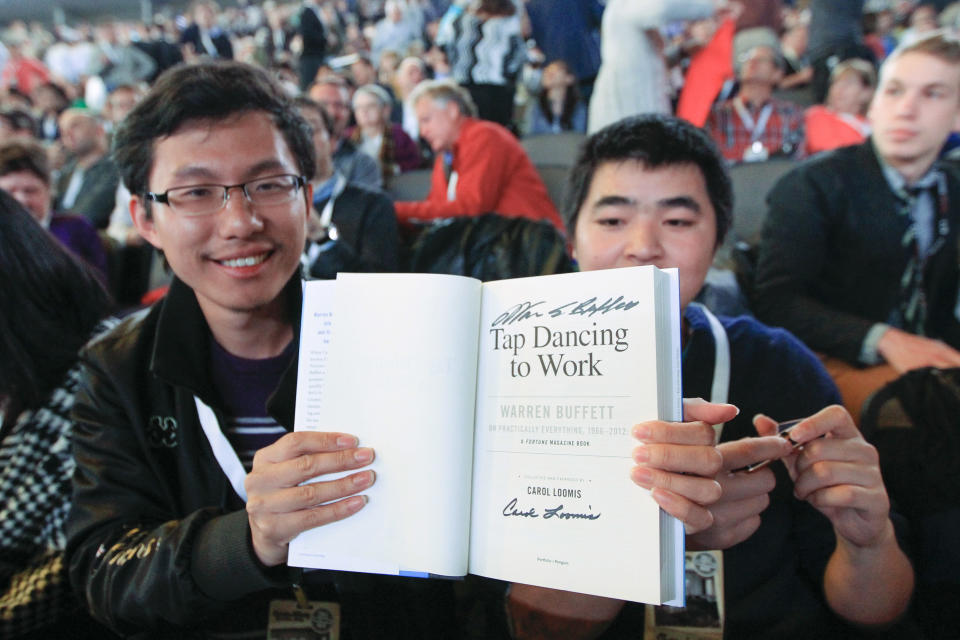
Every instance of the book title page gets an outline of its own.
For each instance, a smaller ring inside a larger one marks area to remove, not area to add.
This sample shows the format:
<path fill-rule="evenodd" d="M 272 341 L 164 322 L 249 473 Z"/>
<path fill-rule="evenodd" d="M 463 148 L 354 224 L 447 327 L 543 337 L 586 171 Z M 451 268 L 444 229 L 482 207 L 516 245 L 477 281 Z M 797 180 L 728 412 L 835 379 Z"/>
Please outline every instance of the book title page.
<path fill-rule="evenodd" d="M 660 601 L 660 523 L 658 507 L 646 491 L 631 482 L 632 450 L 639 443 L 630 435 L 632 424 L 658 417 L 657 345 L 653 267 L 634 268 L 486 283 L 481 310 L 470 572 L 495 578 L 612 597 L 656 603 Z"/>

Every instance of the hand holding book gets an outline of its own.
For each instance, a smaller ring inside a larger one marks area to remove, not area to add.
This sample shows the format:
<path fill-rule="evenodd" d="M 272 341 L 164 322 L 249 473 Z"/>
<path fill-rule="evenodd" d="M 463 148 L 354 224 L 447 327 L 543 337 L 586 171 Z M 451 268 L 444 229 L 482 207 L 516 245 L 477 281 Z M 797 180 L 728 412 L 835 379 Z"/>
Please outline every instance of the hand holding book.
<path fill-rule="evenodd" d="M 289 541 L 300 532 L 343 519 L 359 511 L 366 503 L 366 498 L 355 494 L 370 487 L 375 481 L 374 471 L 363 471 L 335 479 L 303 484 L 312 478 L 356 469 L 371 464 L 375 455 L 371 448 L 357 448 L 358 441 L 355 436 L 341 433 L 315 432 L 297 432 L 286 435 L 256 453 L 252 470 L 245 480 L 247 495 L 247 510 L 254 550 L 259 560 L 266 566 L 274 566 L 286 561 Z"/>
<path fill-rule="evenodd" d="M 633 458 L 637 465 L 632 469 L 631 476 L 636 485 L 652 490 L 652 497 L 666 512 L 682 521 L 687 534 L 692 534 L 711 526 L 714 517 L 706 507 L 720 499 L 721 487 L 715 478 L 724 461 L 714 445 L 715 433 L 711 425 L 725 422 L 735 417 L 739 411 L 733 405 L 709 403 L 700 399 L 684 399 L 684 422 L 649 421 L 635 425 L 631 433 L 642 443 L 633 450 Z"/>

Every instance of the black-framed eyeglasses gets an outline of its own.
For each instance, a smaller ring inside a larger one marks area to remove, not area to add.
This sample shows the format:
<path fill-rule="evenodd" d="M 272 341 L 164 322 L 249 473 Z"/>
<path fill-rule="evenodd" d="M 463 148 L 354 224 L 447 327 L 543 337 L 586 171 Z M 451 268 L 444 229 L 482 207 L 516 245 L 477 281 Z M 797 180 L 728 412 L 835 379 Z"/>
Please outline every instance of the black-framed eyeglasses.
<path fill-rule="evenodd" d="M 202 184 L 171 188 L 162 193 L 149 192 L 144 195 L 148 200 L 166 205 L 177 214 L 185 216 L 201 216 L 215 213 L 224 208 L 230 197 L 230 190 L 240 188 L 248 202 L 255 206 L 266 207 L 288 203 L 295 199 L 299 190 L 306 184 L 306 177 L 289 174 L 282 174 L 260 178 L 243 183 L 232 185 Z"/>

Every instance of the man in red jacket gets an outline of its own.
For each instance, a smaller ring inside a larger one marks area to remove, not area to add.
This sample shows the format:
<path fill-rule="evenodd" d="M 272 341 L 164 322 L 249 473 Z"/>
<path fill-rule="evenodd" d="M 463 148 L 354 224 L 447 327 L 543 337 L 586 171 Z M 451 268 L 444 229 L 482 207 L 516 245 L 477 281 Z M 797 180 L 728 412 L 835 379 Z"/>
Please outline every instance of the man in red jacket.
<path fill-rule="evenodd" d="M 564 225 L 538 173 L 522 147 L 508 130 L 497 124 L 475 118 L 476 109 L 468 93 L 451 81 L 432 81 L 419 84 L 410 98 L 417 116 L 421 137 L 427 141 L 436 154 L 430 193 L 424 202 L 395 202 L 398 220 L 402 222 L 458 216 L 472 216 L 490 212 L 508 216 L 550 221 L 563 233 Z"/>

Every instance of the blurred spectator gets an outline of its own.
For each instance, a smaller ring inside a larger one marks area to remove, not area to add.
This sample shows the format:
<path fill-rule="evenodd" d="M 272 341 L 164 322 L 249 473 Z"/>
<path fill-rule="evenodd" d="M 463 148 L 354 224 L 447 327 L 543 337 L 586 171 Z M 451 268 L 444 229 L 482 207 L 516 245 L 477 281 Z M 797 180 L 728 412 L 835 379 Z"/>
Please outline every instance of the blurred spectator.
<path fill-rule="evenodd" d="M 390 122 L 389 117 L 392 104 L 392 99 L 385 89 L 375 84 L 368 84 L 357 88 L 352 99 L 353 110 L 357 125 L 345 133 L 347 137 L 358 149 L 375 159 L 381 172 L 384 184 L 389 184 L 390 178 L 402 172 L 418 168 L 421 164 L 421 157 L 416 143 L 405 133 L 400 125 Z"/>
<path fill-rule="evenodd" d="M 18 109 L 7 109 L 0 112 L 0 141 L 6 140 L 17 137 L 25 137 L 32 138 L 36 136 L 37 130 L 37 124 L 29 113 Z"/>
<path fill-rule="evenodd" d="M 109 91 L 119 85 L 127 85 L 145 81 L 154 76 L 158 64 L 145 52 L 131 45 L 128 31 L 125 26 L 109 21 L 98 26 L 96 30 L 100 59 L 94 62 L 91 73 L 101 76 Z"/>
<path fill-rule="evenodd" d="M 144 246 L 144 241 L 134 227 L 129 208 L 131 196 L 122 181 L 118 182 L 114 200 L 114 208 L 110 215 L 106 233 L 108 237 L 120 246 Z M 104 113 L 112 132 L 116 130 L 120 123 L 144 96 L 145 92 L 141 86 L 135 85 L 122 85 L 115 88 L 109 95 Z"/>
<path fill-rule="evenodd" d="M 84 216 L 99 230 L 105 229 L 115 205 L 115 195 L 119 179 L 117 168 L 109 156 L 107 137 L 103 126 L 99 119 L 86 109 L 69 108 L 60 116 L 61 144 L 71 156 L 58 179 L 56 209 L 69 210 Z"/>
<path fill-rule="evenodd" d="M 897 42 L 892 33 L 894 22 L 893 12 L 888 9 L 882 9 L 877 11 L 871 11 L 863 15 L 864 42 L 870 49 L 879 63 L 895 48 Z"/>
<path fill-rule="evenodd" d="M 308 222 L 308 245 L 305 252 L 309 274 L 314 277 L 331 278 L 338 270 L 361 271 L 394 271 L 398 269 L 398 235 L 396 218 L 392 202 L 383 193 L 349 183 L 334 167 L 331 151 L 331 137 L 333 122 L 319 104 L 302 97 L 296 102 L 300 113 L 311 124 L 317 159 L 317 168 L 314 179 L 313 205 Z M 328 243 L 340 243 L 336 249 Z"/>
<path fill-rule="evenodd" d="M 555 60 L 545 67 L 541 76 L 541 88 L 534 102 L 527 108 L 528 121 L 525 131 L 526 135 L 536 135 L 572 131 L 586 133 L 587 108 L 579 95 L 576 79 L 565 61 Z"/>
<path fill-rule="evenodd" d="M 317 72 L 324 60 L 327 48 L 327 36 L 323 25 L 317 0 L 304 0 L 299 16 L 299 32 L 302 48 L 299 59 L 300 85 L 302 89 L 306 89 L 316 78 Z"/>
<path fill-rule="evenodd" d="M 787 29 L 780 37 L 780 48 L 784 63 L 784 76 L 778 85 L 784 89 L 807 85 L 812 81 L 813 71 L 807 54 L 809 39 L 809 26 L 804 22 L 800 22 Z"/>
<path fill-rule="evenodd" d="M 50 173 L 45 151 L 39 143 L 24 139 L 0 142 L 0 187 L 16 199 L 42 227 L 46 229 L 66 247 L 97 270 L 102 280 L 106 283 L 107 273 L 107 262 L 105 250 L 97 232 L 87 220 L 79 216 L 53 212 L 51 205 Z"/>
<path fill-rule="evenodd" d="M 26 53 L 22 44 L 8 43 L 9 58 L 0 75 L 0 87 L 5 88 L 15 87 L 25 95 L 29 95 L 36 86 L 49 80 L 49 72 L 40 61 Z"/>
<path fill-rule="evenodd" d="M 25 94 L 15 87 L 8 87 L 0 100 L 6 108 L 18 109 L 31 112 L 33 111 L 33 104 L 30 96 Z"/>
<path fill-rule="evenodd" d="M 389 88 L 393 86 L 395 74 L 401 60 L 401 55 L 397 52 L 392 50 L 388 50 L 381 53 L 379 64 L 376 70 L 376 82 L 382 86 Z M 364 84 L 358 82 L 357 85 Z"/>
<path fill-rule="evenodd" d="M 763 161 L 774 155 L 793 155 L 802 153 L 804 135 L 802 110 L 797 105 L 773 97 L 773 91 L 782 77 L 782 62 L 777 51 L 769 46 L 762 45 L 751 48 L 738 62 L 737 76 L 740 86 L 739 93 L 734 97 L 715 106 L 708 117 L 704 127 L 717 144 L 724 157 L 732 163 Z"/>
<path fill-rule="evenodd" d="M 378 66 L 380 55 L 389 49 L 406 55 L 411 46 L 418 44 L 422 45 L 422 27 L 408 12 L 405 4 L 398 0 L 387 0 L 384 6 L 386 16 L 377 23 L 371 42 L 371 54 L 374 64 Z"/>
<path fill-rule="evenodd" d="M 46 51 L 43 57 L 44 63 L 53 76 L 61 81 L 74 85 L 80 82 L 82 77 L 88 73 L 98 54 L 97 49 L 92 43 L 82 39 L 82 34 L 76 29 L 62 25 L 57 31 L 61 39 L 53 43 Z"/>
<path fill-rule="evenodd" d="M 475 216 L 491 212 L 503 215 L 549 221 L 563 234 L 564 226 L 535 167 L 515 137 L 501 125 L 475 118 L 475 108 L 467 91 L 448 80 L 425 82 L 418 86 L 411 98 L 418 116 L 421 136 L 429 143 L 436 154 L 429 194 L 425 202 L 395 202 L 398 220 L 405 222 L 457 216 Z"/>
<path fill-rule="evenodd" d="M 141 85 L 137 84 L 123 84 L 114 87 L 108 95 L 105 109 L 103 114 L 110 126 L 111 132 L 118 125 L 143 96 L 145 92 Z"/>
<path fill-rule="evenodd" d="M 814 100 L 819 103 L 824 102 L 829 84 L 829 77 L 833 67 L 838 63 L 849 58 L 861 58 L 876 62 L 872 52 L 865 44 L 862 25 L 864 0 L 810 0 L 811 19 L 809 29 L 809 54 L 813 71 L 812 85 L 814 94 Z"/>
<path fill-rule="evenodd" d="M 698 126 L 703 126 L 718 96 L 726 97 L 733 84 L 734 74 L 733 68 L 735 31 L 737 15 L 735 5 L 731 5 L 734 9 L 728 12 L 719 12 L 714 18 L 692 22 L 689 26 L 690 34 L 689 41 L 703 43 L 699 48 L 692 52 L 678 99 L 676 109 L 676 116 Z"/>
<path fill-rule="evenodd" d="M 351 115 L 348 89 L 344 80 L 336 76 L 331 76 L 315 83 L 310 87 L 307 93 L 310 98 L 322 106 L 333 121 L 333 133 L 331 137 L 334 147 L 333 159 L 337 170 L 345 177 L 348 183 L 361 185 L 373 189 L 381 189 L 383 184 L 382 175 L 376 161 L 370 156 L 357 149 L 352 142 L 344 137 Z"/>
<path fill-rule="evenodd" d="M 945 141 L 960 121 L 960 41 L 938 34 L 894 51 L 881 68 L 878 89 L 868 112 L 873 131 L 870 141 L 817 155 L 780 180 L 767 197 L 769 212 L 764 223 L 757 264 L 754 307 L 761 320 L 787 328 L 811 348 L 825 354 L 824 363 L 843 395 L 844 403 L 857 420 L 865 399 L 875 390 L 906 371 L 924 367 L 960 367 L 960 319 L 957 315 L 958 234 L 957 198 L 960 193 L 960 172 L 952 162 L 936 162 Z"/>
<path fill-rule="evenodd" d="M 825 105 L 815 105 L 808 108 L 804 115 L 805 129 L 806 153 L 811 154 L 862 142 L 869 136 L 870 127 L 865 115 L 867 107 L 872 97 L 876 81 L 876 74 L 872 64 L 864 60 L 851 59 L 840 63 L 834 67 Z"/>
<path fill-rule="evenodd" d="M 286 92 L 291 97 L 295 97 L 300 95 L 299 76 L 297 71 L 290 61 L 276 63 L 271 67 L 273 72 Z"/>
<path fill-rule="evenodd" d="M 401 123 L 405 132 L 415 141 L 419 139 L 419 129 L 415 112 L 409 98 L 414 88 L 420 83 L 426 79 L 426 66 L 423 60 L 417 57 L 406 57 L 398 67 L 394 83 L 395 93 L 402 106 L 402 114 Z"/>
<path fill-rule="evenodd" d="M 268 68 L 277 62 L 289 60 L 290 45 L 294 32 L 289 27 L 281 10 L 271 3 L 264 3 L 265 22 L 255 30 L 255 37 L 257 44 L 257 48 L 260 53 L 260 64 Z"/>
<path fill-rule="evenodd" d="M 51 141 L 59 137 L 58 119 L 61 113 L 69 106 L 70 102 L 65 92 L 57 83 L 47 82 L 36 87 L 31 95 L 35 110 L 39 115 L 38 135 L 41 139 Z"/>
<path fill-rule="evenodd" d="M 104 639 L 116 636 L 93 622 L 80 598 L 70 588 L 64 556 L 65 539 L 64 524 L 70 504 L 71 480 L 75 466 L 70 444 L 74 424 L 70 415 L 79 386 L 78 352 L 110 308 L 109 298 L 95 276 L 38 226 L 14 199 L 0 190 L 0 307 L 6 310 L 0 317 L 0 474 L 0 616 L 0 635 L 4 638 L 41 638 Z"/>
<path fill-rule="evenodd" d="M 626 116 L 641 113 L 668 113 L 672 111 L 670 100 L 672 90 L 668 81 L 666 64 L 662 54 L 664 43 L 660 30 L 668 22 L 699 19 L 713 14 L 717 4 L 714 0 L 688 0 L 684 2 L 669 2 L 665 0 L 649 0 L 642 2 L 631 0 L 610 0 L 603 15 L 601 36 L 602 62 L 589 107 L 588 131 L 593 132 Z"/>
<path fill-rule="evenodd" d="M 354 86 L 358 87 L 369 84 L 374 84 L 378 82 L 378 73 L 368 56 L 358 54 L 356 59 L 350 66 L 350 74 L 352 78 Z"/>
<path fill-rule="evenodd" d="M 133 39 L 132 44 L 151 57 L 157 65 L 153 75 L 146 80 L 151 84 L 161 72 L 183 61 L 183 55 L 181 49 L 173 39 L 171 33 L 161 24 L 153 24 L 148 27 L 144 25 L 134 26 L 138 33 L 138 39 Z"/>
<path fill-rule="evenodd" d="M 445 50 L 451 69 L 451 78 L 469 92 L 478 111 L 478 117 L 506 126 L 512 125 L 516 80 L 526 59 L 526 47 L 522 38 L 520 14 L 513 0 L 476 0 L 439 30 L 436 43 Z"/>
<path fill-rule="evenodd" d="M 566 60 L 578 82 L 584 100 L 589 101 L 601 61 L 599 32 L 604 4 L 597 0 L 529 0 L 526 5 L 532 36 L 547 60 Z"/>
<path fill-rule="evenodd" d="M 191 6 L 191 13 L 193 21 L 181 34 L 180 43 L 185 46 L 190 55 L 201 56 L 208 56 L 213 58 L 234 59 L 233 48 L 228 35 L 215 22 L 220 7 L 212 0 L 196 0 Z"/>
<path fill-rule="evenodd" d="M 909 23 L 909 28 L 900 36 L 899 43 L 905 45 L 925 36 L 939 28 L 938 19 L 938 8 L 929 2 L 916 5 L 910 14 L 908 25 Z"/>
<path fill-rule="evenodd" d="M 779 34 L 783 27 L 783 18 L 784 2 L 780 0 L 738 0 L 742 7 L 742 12 L 737 22 L 737 31 L 760 27 L 769 29 Z"/>
<path fill-rule="evenodd" d="M 448 57 L 444 49 L 435 45 L 424 54 L 425 61 L 431 69 L 433 79 L 446 79 L 451 77 L 451 69 Z"/>

